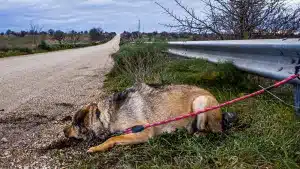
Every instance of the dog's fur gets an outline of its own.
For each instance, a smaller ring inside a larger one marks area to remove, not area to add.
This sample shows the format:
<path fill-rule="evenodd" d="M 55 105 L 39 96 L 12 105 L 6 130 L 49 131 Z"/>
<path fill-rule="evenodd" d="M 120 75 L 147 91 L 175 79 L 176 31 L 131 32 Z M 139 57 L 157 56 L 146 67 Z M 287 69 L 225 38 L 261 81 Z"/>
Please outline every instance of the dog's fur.
<path fill-rule="evenodd" d="M 86 138 L 90 135 L 101 137 L 114 132 L 126 129 L 133 126 L 156 122 L 192 112 L 219 104 L 215 97 L 208 91 L 194 86 L 184 85 L 153 86 L 142 83 L 127 89 L 122 92 L 111 95 L 107 97 L 98 103 L 92 103 L 84 106 L 78 111 L 74 115 L 72 124 L 64 129 L 65 136 L 69 138 Z M 150 138 L 166 132 L 169 133 L 174 131 L 178 128 L 186 128 L 189 133 L 222 132 L 222 114 L 219 108 L 196 116 L 147 129 L 139 133 L 134 133 L 111 137 L 99 146 L 91 147 L 88 152 L 104 151 L 116 145 L 122 145 L 135 144 L 145 142 Z"/>

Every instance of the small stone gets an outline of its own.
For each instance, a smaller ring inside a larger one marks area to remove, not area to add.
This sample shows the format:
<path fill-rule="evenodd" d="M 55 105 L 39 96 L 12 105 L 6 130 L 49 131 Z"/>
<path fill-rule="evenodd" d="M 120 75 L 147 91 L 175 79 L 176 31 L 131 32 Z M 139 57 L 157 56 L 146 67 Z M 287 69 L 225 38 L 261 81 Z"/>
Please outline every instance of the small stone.
<path fill-rule="evenodd" d="M 8 142 L 7 138 L 3 137 L 1 140 L 1 142 L 6 143 Z"/>
<path fill-rule="evenodd" d="M 5 151 L 4 154 L 4 156 L 7 156 L 11 153 L 9 151 Z"/>

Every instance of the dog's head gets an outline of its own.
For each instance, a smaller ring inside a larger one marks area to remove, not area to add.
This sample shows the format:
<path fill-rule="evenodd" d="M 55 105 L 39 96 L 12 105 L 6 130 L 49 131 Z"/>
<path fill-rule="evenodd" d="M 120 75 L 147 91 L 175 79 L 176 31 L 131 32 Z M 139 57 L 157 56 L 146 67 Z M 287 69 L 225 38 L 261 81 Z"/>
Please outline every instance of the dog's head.
<path fill-rule="evenodd" d="M 122 105 L 127 97 L 129 93 L 135 91 L 130 88 L 126 90 L 121 92 L 120 92 L 107 96 L 103 96 L 100 100 L 98 104 L 94 103 L 89 104 L 84 106 L 79 110 L 75 114 L 72 120 L 72 124 L 64 128 L 63 132 L 67 138 L 85 139 L 96 136 L 97 138 L 104 139 L 110 134 L 108 127 L 111 119 L 112 112 L 116 112 Z"/>
<path fill-rule="evenodd" d="M 81 108 L 77 111 L 73 117 L 71 125 L 66 126 L 63 130 L 64 134 L 67 138 L 84 139 L 84 140 L 94 138 L 92 137 L 98 136 L 102 134 L 104 128 L 102 122 L 101 124 L 100 116 L 101 112 L 98 108 L 97 104 L 93 103 L 92 104 L 86 105 Z"/>

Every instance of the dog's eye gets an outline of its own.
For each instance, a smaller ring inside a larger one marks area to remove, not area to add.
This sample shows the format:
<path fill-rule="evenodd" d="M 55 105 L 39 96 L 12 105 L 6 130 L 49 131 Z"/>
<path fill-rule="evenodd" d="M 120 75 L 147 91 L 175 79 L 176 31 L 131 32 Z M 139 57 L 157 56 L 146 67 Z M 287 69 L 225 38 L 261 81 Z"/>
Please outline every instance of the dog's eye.
<path fill-rule="evenodd" d="M 81 132 L 81 133 L 85 134 L 83 133 L 87 133 L 88 130 L 84 127 L 80 128 Z"/>
<path fill-rule="evenodd" d="M 96 116 L 99 120 L 101 112 L 97 109 L 96 114 Z"/>

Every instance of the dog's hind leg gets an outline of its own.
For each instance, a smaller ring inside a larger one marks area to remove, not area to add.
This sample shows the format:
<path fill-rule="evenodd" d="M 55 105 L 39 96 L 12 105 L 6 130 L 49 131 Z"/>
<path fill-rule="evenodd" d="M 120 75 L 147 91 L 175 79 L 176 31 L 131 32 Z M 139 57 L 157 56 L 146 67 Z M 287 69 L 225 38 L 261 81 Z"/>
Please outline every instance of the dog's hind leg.
<path fill-rule="evenodd" d="M 221 114 L 220 109 L 216 109 L 218 110 L 213 110 L 197 115 L 196 120 L 196 126 L 198 130 L 198 132 L 194 134 L 196 135 L 205 135 L 208 131 L 217 132 L 221 131 Z M 198 96 L 193 102 L 193 111 L 197 111 L 202 110 L 209 107 L 218 105 L 218 103 L 216 99 L 210 96 Z"/>
<path fill-rule="evenodd" d="M 205 132 L 206 131 L 207 119 L 207 115 L 206 113 L 202 113 L 196 116 L 196 123 L 197 133 L 194 134 L 198 134 L 197 135 Z M 206 96 L 200 96 L 196 98 L 193 102 L 193 109 L 194 113 L 196 111 L 202 110 L 207 107 L 208 100 Z"/>
<path fill-rule="evenodd" d="M 149 138 L 151 138 L 153 135 L 153 129 L 147 129 L 139 133 L 134 133 L 118 136 L 117 136 L 110 138 L 106 141 L 100 145 L 94 147 L 88 148 L 90 149 L 86 152 L 92 153 L 93 152 L 102 152 L 107 150 L 115 146 L 116 145 L 123 145 L 136 144 L 140 143 L 147 142 Z"/>

